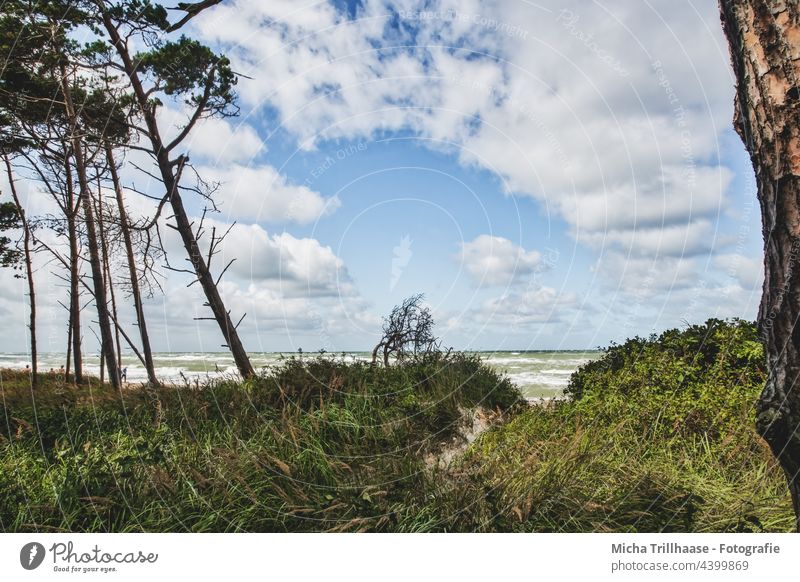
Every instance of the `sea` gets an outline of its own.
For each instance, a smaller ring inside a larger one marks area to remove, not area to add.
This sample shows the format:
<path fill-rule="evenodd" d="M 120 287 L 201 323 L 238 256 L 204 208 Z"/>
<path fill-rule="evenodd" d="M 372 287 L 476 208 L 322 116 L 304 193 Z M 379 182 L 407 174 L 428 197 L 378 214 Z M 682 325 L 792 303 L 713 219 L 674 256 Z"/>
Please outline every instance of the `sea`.
<path fill-rule="evenodd" d="M 581 366 L 599 357 L 600 353 L 593 351 L 499 351 L 495 352 L 476 352 L 487 364 L 505 375 L 518 386 L 525 397 L 531 399 L 553 398 L 560 396 L 567 385 L 571 374 Z M 236 377 L 236 370 L 233 359 L 228 353 L 204 352 L 183 352 L 179 353 L 154 353 L 154 361 L 160 381 L 182 384 L 201 382 L 209 378 Z M 298 352 L 284 353 L 250 353 L 252 365 L 257 369 L 266 369 L 278 365 L 287 358 L 298 357 Z M 146 378 L 145 369 L 134 355 L 123 355 L 123 367 L 127 368 L 127 383 L 145 382 Z M 39 371 L 59 370 L 65 363 L 65 354 L 46 353 L 39 356 Z M 0 368 L 23 368 L 29 364 L 28 355 L 19 353 L 2 353 L 0 357 Z M 84 369 L 87 374 L 99 375 L 99 358 L 96 354 L 84 356 Z M 346 352 L 335 354 L 326 354 L 326 357 L 344 358 L 348 360 L 369 360 L 372 355 L 366 352 Z M 317 353 L 306 353 L 301 357 L 316 357 Z"/>

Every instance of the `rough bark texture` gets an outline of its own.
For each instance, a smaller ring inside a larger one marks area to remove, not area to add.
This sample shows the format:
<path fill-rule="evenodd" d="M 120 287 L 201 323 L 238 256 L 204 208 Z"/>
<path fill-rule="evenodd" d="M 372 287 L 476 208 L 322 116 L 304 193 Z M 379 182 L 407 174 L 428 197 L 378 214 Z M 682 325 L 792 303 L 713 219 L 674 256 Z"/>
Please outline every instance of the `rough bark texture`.
<path fill-rule="evenodd" d="M 720 0 L 723 26 L 730 44 L 733 66 L 737 81 L 735 127 L 749 151 L 757 179 L 765 249 L 765 278 L 759 314 L 759 325 L 765 344 L 769 377 L 757 407 L 757 427 L 779 461 L 786 475 L 800 529 L 800 389 L 797 382 L 800 369 L 800 278 L 797 259 L 800 254 L 800 82 L 800 5 L 797 0 Z"/>
<path fill-rule="evenodd" d="M 155 156 L 173 213 L 176 226 L 198 281 L 206 297 L 207 303 L 215 318 L 242 377 L 247 378 L 254 376 L 255 372 L 229 313 L 226 308 L 192 229 L 192 225 L 183 204 L 176 178 L 175 169 L 181 164 L 173 163 L 161 137 L 156 117 L 156 111 L 149 100 L 127 46 L 108 13 L 104 11 L 102 15 L 105 28 L 123 64 L 126 73 L 131 83 L 138 107 L 145 121 L 152 150 Z"/>
<path fill-rule="evenodd" d="M 135 261 L 129 223 L 124 203 L 123 193 L 116 167 L 112 149 L 110 145 L 106 144 L 106 156 L 115 191 L 118 208 L 120 224 L 127 260 L 131 289 L 142 346 L 142 351 L 149 382 L 153 387 L 158 385 L 149 337 L 147 329 L 139 283 L 139 277 Z"/>

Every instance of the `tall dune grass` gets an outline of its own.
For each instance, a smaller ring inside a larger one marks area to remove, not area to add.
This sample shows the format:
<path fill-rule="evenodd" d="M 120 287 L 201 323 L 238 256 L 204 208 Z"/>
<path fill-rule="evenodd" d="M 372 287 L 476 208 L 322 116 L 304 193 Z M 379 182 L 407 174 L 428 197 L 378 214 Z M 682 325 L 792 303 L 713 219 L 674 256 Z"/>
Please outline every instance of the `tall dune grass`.
<path fill-rule="evenodd" d="M 527 407 L 513 385 L 474 357 L 459 354 L 435 355 L 389 368 L 329 358 L 294 359 L 250 382 L 214 381 L 206 385 L 164 388 L 155 393 L 139 387 L 118 393 L 95 381 L 77 389 L 48 374 L 37 393 L 32 393 L 25 373 L 0 370 L 0 530 L 14 531 L 789 531 L 794 523 L 784 478 L 753 426 L 753 407 L 765 377 L 763 353 L 752 323 L 711 320 L 702 325 L 611 346 L 600 359 L 585 366 L 572 376 L 565 400 Z M 479 408 L 497 412 L 501 422 L 468 447 L 460 435 L 469 423 L 468 413 Z M 430 462 L 447 449 L 450 464 Z"/>

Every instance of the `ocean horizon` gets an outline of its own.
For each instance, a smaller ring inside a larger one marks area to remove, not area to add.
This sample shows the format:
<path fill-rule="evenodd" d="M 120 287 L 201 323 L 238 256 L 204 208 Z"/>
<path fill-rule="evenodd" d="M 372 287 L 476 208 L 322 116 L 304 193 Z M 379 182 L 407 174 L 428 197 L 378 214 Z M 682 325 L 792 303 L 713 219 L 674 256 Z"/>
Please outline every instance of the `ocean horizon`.
<path fill-rule="evenodd" d="M 517 386 L 526 398 L 550 398 L 560 396 L 567 385 L 571 374 L 581 366 L 598 357 L 602 353 L 594 350 L 485 350 L 466 352 L 481 356 L 489 366 L 504 374 Z M 161 381 L 175 383 L 192 382 L 237 375 L 235 363 L 229 352 L 173 352 L 153 352 L 156 373 Z M 250 352 L 251 363 L 259 371 L 278 365 L 284 360 L 291 357 L 315 357 L 322 354 L 328 357 L 342 357 L 346 359 L 368 361 L 371 357 L 371 351 L 324 352 L 314 351 L 288 351 L 284 352 Z M 123 367 L 127 369 L 127 383 L 146 382 L 146 371 L 133 353 L 123 353 Z M 0 352 L 0 368 L 22 369 L 30 363 L 29 354 L 20 352 Z M 40 372 L 57 371 L 66 364 L 66 353 L 50 353 L 39 354 L 39 368 Z M 84 354 L 84 372 L 98 377 L 100 373 L 100 362 L 99 353 Z"/>

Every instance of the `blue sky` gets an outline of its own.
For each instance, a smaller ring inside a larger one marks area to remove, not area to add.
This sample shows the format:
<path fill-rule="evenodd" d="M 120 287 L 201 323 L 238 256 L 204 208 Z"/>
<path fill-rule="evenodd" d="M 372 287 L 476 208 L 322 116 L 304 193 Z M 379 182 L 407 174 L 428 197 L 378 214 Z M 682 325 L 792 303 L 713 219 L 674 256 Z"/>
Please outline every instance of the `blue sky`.
<path fill-rule="evenodd" d="M 410 294 L 425 292 L 446 345 L 475 349 L 584 349 L 713 317 L 755 317 L 761 283 L 761 234 L 752 169 L 732 126 L 733 82 L 715 1 L 623 2 L 429 1 L 299 2 L 226 1 L 194 20 L 192 34 L 230 56 L 236 70 L 247 76 L 239 82 L 241 116 L 201 125 L 187 148 L 203 177 L 220 182 L 218 225 L 236 222 L 219 261 L 238 258 L 221 288 L 234 314 L 249 313 L 241 329 L 250 350 L 369 349 L 377 339 L 381 316 Z M 211 323 L 191 320 L 202 314 L 202 298 L 179 277 L 165 273 L 166 297 L 155 295 L 148 304 L 157 350 L 219 350 L 218 332 Z M 0 317 L 23 332 L 20 283 L 6 279 Z M 175 129 L 185 112 L 174 102 L 161 111 L 162 125 Z M 56 324 L 44 334 L 51 349 L 60 350 L 62 336 Z M 49 297 L 51 320 L 58 322 L 58 290 Z M 146 215 L 152 208 L 129 194 L 134 210 Z M 168 252 L 180 258 L 180 246 L 167 239 Z M 129 164 L 125 179 L 143 183 Z"/>

